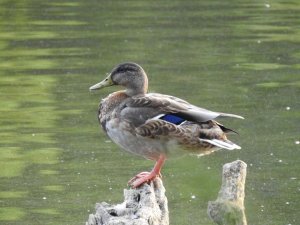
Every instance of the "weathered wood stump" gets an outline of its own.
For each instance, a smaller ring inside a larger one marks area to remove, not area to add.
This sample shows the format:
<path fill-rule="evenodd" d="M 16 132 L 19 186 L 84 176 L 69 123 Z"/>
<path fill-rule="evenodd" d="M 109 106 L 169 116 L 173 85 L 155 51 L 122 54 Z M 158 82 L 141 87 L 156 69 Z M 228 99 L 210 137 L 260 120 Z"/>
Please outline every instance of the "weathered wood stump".
<path fill-rule="evenodd" d="M 115 205 L 111 205 L 104 202 L 96 204 L 96 214 L 90 214 L 88 221 L 85 225 L 168 225 L 169 223 L 168 203 L 165 194 L 165 189 L 160 178 L 156 178 L 154 181 L 149 184 L 145 184 L 138 188 L 134 189 L 124 190 L 124 202 L 120 204 Z"/>
<path fill-rule="evenodd" d="M 169 225 L 168 201 L 165 195 L 165 189 L 160 178 L 157 178 L 149 184 L 144 184 L 140 187 L 136 189 L 124 189 L 124 202 L 120 204 L 112 205 L 104 202 L 96 204 L 96 214 L 90 214 L 86 225 Z M 246 169 L 247 165 L 242 161 L 238 160 L 231 163 L 228 163 L 223 166 L 223 172 L 222 185 L 217 200 L 208 203 L 208 214 L 215 223 L 219 225 L 247 225 L 244 209 L 244 189 L 246 174 Z"/>
<path fill-rule="evenodd" d="M 216 201 L 212 201 L 208 203 L 208 208 L 207 212 L 210 217 L 216 224 L 221 225 L 247 225 L 246 216 L 245 217 L 244 206 L 245 186 L 246 172 L 247 164 L 240 160 L 238 160 L 233 162 L 225 164 L 223 167 L 223 172 L 222 185 L 218 197 Z"/>

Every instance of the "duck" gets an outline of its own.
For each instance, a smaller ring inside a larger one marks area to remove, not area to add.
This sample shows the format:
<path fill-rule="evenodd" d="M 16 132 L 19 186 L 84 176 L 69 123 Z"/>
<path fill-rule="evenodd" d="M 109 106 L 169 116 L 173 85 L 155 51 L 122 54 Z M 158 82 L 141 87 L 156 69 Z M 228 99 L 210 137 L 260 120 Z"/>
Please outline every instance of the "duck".
<path fill-rule="evenodd" d="M 100 101 L 98 112 L 98 120 L 104 131 L 111 140 L 127 152 L 155 161 L 153 169 L 149 172 L 141 172 L 129 180 L 128 183 L 132 188 L 139 188 L 143 183 L 148 183 L 161 175 L 161 170 L 166 160 L 171 157 L 172 153 L 177 152 L 181 154 L 186 154 L 207 155 L 217 150 L 221 149 L 232 150 L 242 148 L 228 139 L 227 134 L 236 132 L 216 121 L 215 118 L 229 117 L 243 119 L 240 115 L 212 111 L 196 106 L 180 98 L 173 96 L 164 94 L 148 92 L 148 78 L 146 73 L 142 67 L 136 63 L 132 62 L 125 62 L 115 66 L 105 79 L 89 88 L 90 92 L 104 88 L 117 85 L 124 89 L 112 93 Z"/>

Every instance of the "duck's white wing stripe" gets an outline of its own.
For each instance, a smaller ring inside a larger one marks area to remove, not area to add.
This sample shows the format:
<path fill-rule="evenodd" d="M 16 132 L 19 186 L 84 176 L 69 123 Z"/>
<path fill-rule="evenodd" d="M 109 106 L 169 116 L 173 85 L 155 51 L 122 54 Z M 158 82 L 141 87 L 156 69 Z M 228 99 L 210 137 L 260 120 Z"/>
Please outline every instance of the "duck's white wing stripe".
<path fill-rule="evenodd" d="M 167 114 L 160 114 L 150 119 L 153 120 L 160 119 L 162 117 L 166 115 Z"/>
<path fill-rule="evenodd" d="M 215 139 L 209 140 L 211 139 L 200 139 L 200 141 L 206 142 L 221 148 L 228 149 L 228 150 L 241 149 L 241 147 L 233 143 L 229 143 L 219 140 Z"/>

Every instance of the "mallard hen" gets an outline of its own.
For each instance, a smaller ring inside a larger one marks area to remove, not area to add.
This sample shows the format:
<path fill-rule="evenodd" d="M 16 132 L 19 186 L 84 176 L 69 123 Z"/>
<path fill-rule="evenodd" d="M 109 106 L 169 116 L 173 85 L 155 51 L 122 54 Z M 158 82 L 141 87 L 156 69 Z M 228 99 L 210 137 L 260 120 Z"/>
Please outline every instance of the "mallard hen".
<path fill-rule="evenodd" d="M 240 149 L 241 147 L 232 142 L 227 139 L 226 134 L 234 131 L 225 127 L 213 119 L 221 117 L 231 117 L 243 119 L 244 118 L 238 115 L 210 111 L 191 104 L 184 100 L 173 96 L 156 93 L 148 93 L 148 79 L 146 74 L 142 67 L 135 63 L 128 62 L 117 65 L 104 80 L 90 87 L 91 91 L 114 85 L 120 85 L 125 89 L 111 94 L 102 100 L 99 107 L 99 121 L 103 129 L 114 142 L 126 151 L 142 156 L 148 159 L 155 160 L 156 164 L 151 172 L 143 172 L 130 179 L 129 184 L 134 188 L 139 187 L 140 185 L 153 179 L 160 174 L 161 169 L 166 159 L 174 152 L 190 153 L 201 154 L 205 155 L 222 148 L 227 150 Z"/>

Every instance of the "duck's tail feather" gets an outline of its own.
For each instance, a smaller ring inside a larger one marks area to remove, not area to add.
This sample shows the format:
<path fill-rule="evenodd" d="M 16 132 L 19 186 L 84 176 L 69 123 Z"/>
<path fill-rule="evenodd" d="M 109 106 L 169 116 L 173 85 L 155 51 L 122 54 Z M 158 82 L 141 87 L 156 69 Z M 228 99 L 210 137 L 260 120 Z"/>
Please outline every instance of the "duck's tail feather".
<path fill-rule="evenodd" d="M 246 119 L 245 118 L 239 115 L 226 113 L 218 113 L 220 114 L 219 117 L 230 117 L 242 119 Z"/>
<path fill-rule="evenodd" d="M 206 142 L 218 147 L 223 148 L 228 150 L 241 149 L 241 147 L 232 142 L 228 140 L 224 141 L 216 139 L 201 139 L 200 137 L 200 141 Z"/>
<path fill-rule="evenodd" d="M 233 133 L 237 134 L 239 133 L 235 131 L 229 128 L 228 128 L 216 121 L 214 121 L 221 129 L 224 133 Z"/>

